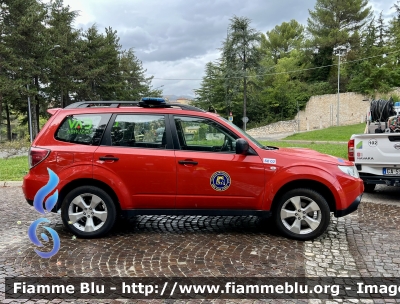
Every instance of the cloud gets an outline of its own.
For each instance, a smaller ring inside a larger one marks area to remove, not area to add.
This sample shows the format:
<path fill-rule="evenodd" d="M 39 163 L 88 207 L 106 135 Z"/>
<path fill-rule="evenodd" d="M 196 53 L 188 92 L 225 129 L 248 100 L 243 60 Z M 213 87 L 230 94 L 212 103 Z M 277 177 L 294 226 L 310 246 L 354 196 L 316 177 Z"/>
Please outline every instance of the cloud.
<path fill-rule="evenodd" d="M 294 19 L 305 25 L 309 15 L 308 8 L 313 10 L 316 0 L 284 0 L 276 1 L 254 0 L 204 0 L 200 1 L 176 0 L 161 1 L 149 0 L 64 0 L 65 5 L 70 5 L 72 10 L 80 10 L 80 16 L 76 21 L 76 26 L 86 29 L 95 23 L 100 30 L 110 26 L 118 32 L 123 49 L 133 48 L 137 57 L 141 60 L 149 75 L 153 75 L 157 78 L 201 78 L 204 74 L 205 63 L 216 60 L 219 56 L 219 49 L 226 36 L 230 18 L 236 15 L 246 17 L 252 20 L 252 27 L 263 33 L 277 25 Z M 160 80 L 154 80 L 154 87 L 164 84 L 163 90 L 170 94 L 192 94 L 192 90 L 198 87 L 200 82 L 188 81 L 168 81 L 168 85 Z M 375 10 L 388 10 L 393 1 L 389 0 L 380 1 L 376 0 L 371 2 Z"/>

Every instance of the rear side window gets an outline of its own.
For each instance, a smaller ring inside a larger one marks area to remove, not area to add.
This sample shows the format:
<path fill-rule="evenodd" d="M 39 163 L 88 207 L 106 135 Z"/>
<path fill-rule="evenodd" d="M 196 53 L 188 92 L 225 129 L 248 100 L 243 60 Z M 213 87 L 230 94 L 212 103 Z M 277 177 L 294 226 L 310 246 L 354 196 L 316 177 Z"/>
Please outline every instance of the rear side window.
<path fill-rule="evenodd" d="M 164 115 L 159 115 L 127 114 L 117 115 L 111 131 L 111 145 L 114 146 L 137 147 L 144 148 L 166 149 L 167 140 L 165 126 L 165 119 Z"/>
<path fill-rule="evenodd" d="M 112 114 L 81 114 L 79 115 L 72 115 L 67 117 L 63 122 L 57 131 L 55 136 L 57 140 L 74 143 L 89 145 L 99 145 L 103 134 L 111 115 Z"/>

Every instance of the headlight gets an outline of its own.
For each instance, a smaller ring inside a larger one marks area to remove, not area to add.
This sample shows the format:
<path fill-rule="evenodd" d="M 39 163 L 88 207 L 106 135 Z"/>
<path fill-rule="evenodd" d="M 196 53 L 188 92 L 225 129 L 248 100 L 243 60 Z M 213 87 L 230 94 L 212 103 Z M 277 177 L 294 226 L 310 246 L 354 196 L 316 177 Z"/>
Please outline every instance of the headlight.
<path fill-rule="evenodd" d="M 355 178 L 359 178 L 359 174 L 357 168 L 354 166 L 338 166 L 339 169 L 346 174 L 347 174 Z"/>

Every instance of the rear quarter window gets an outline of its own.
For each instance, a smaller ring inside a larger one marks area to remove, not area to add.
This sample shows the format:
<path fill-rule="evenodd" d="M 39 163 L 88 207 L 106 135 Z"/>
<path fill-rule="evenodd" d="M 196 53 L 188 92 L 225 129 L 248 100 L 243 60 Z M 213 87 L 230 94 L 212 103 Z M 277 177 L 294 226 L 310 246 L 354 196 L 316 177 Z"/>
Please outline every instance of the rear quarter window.
<path fill-rule="evenodd" d="M 74 143 L 89 145 L 99 145 L 105 129 L 110 118 L 112 114 L 80 114 L 78 115 L 73 115 L 67 116 L 65 120 L 61 124 L 56 133 L 55 138 L 58 140 L 67 142 Z"/>

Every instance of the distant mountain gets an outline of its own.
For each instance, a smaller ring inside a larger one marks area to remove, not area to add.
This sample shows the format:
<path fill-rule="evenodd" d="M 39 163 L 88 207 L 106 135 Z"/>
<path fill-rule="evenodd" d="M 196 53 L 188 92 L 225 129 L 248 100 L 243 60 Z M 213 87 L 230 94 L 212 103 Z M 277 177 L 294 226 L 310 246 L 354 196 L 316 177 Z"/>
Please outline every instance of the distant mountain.
<path fill-rule="evenodd" d="M 182 99 L 180 98 L 192 100 L 194 99 L 194 96 L 186 95 L 163 95 L 163 98 L 168 98 L 169 101 L 172 102 L 176 101 L 178 99 Z"/>

